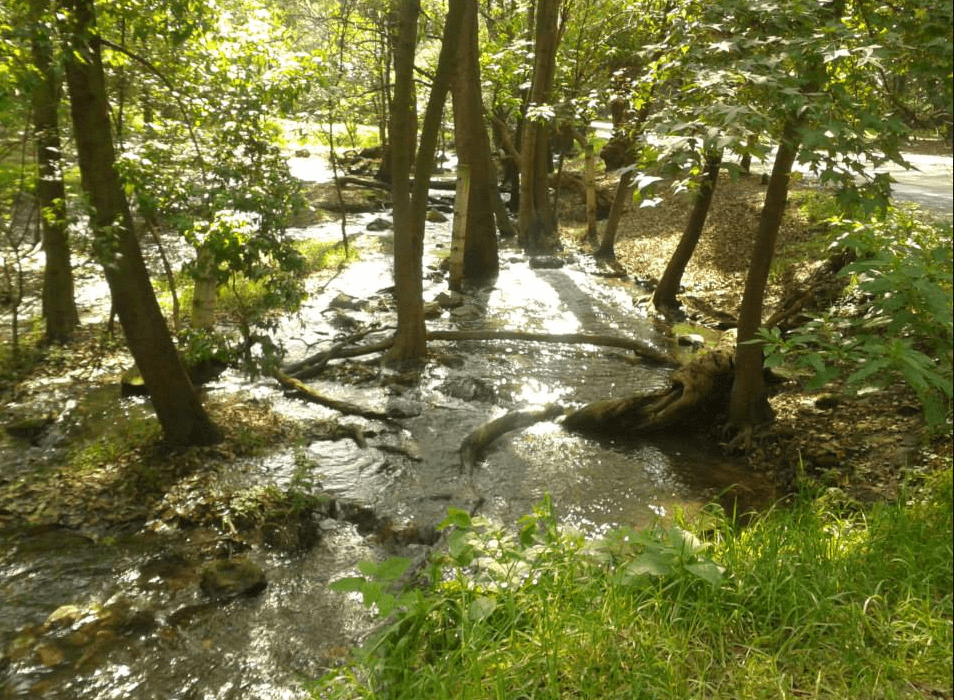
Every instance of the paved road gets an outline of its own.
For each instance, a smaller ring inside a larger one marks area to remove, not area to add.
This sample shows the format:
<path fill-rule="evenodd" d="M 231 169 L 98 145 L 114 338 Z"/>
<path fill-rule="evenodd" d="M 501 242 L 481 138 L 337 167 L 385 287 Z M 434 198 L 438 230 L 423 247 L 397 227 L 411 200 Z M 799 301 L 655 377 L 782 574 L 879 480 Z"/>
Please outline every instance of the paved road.
<path fill-rule="evenodd" d="M 892 187 L 896 200 L 916 203 L 932 213 L 947 219 L 954 219 L 954 159 L 950 156 L 925 155 L 905 153 L 904 157 L 915 168 L 908 170 L 894 164 L 883 169 L 891 173 L 896 182 Z M 591 124 L 601 138 L 609 138 L 613 127 L 609 122 L 597 121 Z M 753 163 L 753 170 L 760 172 L 767 172 L 771 170 L 774 151 L 761 163 Z"/>

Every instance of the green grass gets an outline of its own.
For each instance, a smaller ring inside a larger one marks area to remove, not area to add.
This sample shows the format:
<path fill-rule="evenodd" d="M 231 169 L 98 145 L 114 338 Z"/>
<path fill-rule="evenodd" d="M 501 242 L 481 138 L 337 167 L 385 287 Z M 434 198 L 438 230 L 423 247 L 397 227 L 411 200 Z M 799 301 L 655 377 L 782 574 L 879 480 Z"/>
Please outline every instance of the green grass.
<path fill-rule="evenodd" d="M 335 582 L 333 588 L 357 592 L 384 613 L 395 611 L 386 628 L 356 653 L 349 664 L 328 674 L 312 688 L 315 698 L 461 699 L 678 698 L 828 698 L 833 699 L 950 697 L 952 684 L 952 476 L 949 468 L 899 503 L 873 506 L 866 511 L 824 498 L 799 497 L 790 507 L 772 510 L 741 531 L 722 518 L 704 543 L 677 526 L 645 532 L 619 531 L 596 543 L 558 529 L 547 504 L 522 522 L 518 537 L 456 511 L 447 522 L 457 526 L 448 541 L 448 554 L 427 573 L 431 584 L 398 592 L 390 587 L 407 565 L 403 559 L 361 566 L 363 576 Z"/>

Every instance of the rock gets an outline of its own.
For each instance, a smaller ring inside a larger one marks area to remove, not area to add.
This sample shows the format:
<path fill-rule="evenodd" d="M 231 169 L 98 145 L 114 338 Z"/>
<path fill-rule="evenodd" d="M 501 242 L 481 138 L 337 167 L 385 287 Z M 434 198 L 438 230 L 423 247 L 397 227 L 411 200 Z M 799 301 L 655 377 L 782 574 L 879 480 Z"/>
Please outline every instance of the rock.
<path fill-rule="evenodd" d="M 309 150 L 305 148 L 301 148 L 294 152 L 294 156 L 298 158 L 309 158 L 311 155 Z"/>
<path fill-rule="evenodd" d="M 443 314 L 443 309 L 439 303 L 435 302 L 430 302 L 423 305 L 424 318 L 430 320 L 438 318 Z"/>
<path fill-rule="evenodd" d="M 12 420 L 5 425 L 4 429 L 11 437 L 28 442 L 35 445 L 38 444 L 47 428 L 55 421 L 52 415 L 41 416 L 18 418 Z"/>
<path fill-rule="evenodd" d="M 384 231 L 392 228 L 392 223 L 384 218 L 378 217 L 371 221 L 366 227 L 367 230 L 372 231 Z"/>
<path fill-rule="evenodd" d="M 448 221 L 448 217 L 443 213 L 436 209 L 432 208 L 427 211 L 426 218 L 427 221 L 433 223 L 442 223 Z"/>
<path fill-rule="evenodd" d="M 327 308 L 331 310 L 346 310 L 359 311 L 367 308 L 368 303 L 366 300 L 358 299 L 342 292 L 335 296 L 330 302 Z"/>
<path fill-rule="evenodd" d="M 561 257 L 544 255 L 540 255 L 530 257 L 529 262 L 530 269 L 559 269 L 563 267 L 565 263 Z"/>
<path fill-rule="evenodd" d="M 677 344 L 682 347 L 689 347 L 696 349 L 703 347 L 705 344 L 705 340 L 700 334 L 683 334 L 678 336 L 677 340 Z"/>
<path fill-rule="evenodd" d="M 467 304 L 451 309 L 450 314 L 457 319 L 466 318 L 471 318 L 481 315 L 481 308 L 473 304 Z"/>
<path fill-rule="evenodd" d="M 221 600 L 228 599 L 244 595 L 253 596 L 264 590 L 266 586 L 266 581 L 263 571 L 256 565 L 243 557 L 215 560 L 202 567 L 200 586 L 203 592 L 210 597 Z"/>
<path fill-rule="evenodd" d="M 433 301 L 437 303 L 442 307 L 446 309 L 450 309 L 460 307 L 464 302 L 464 296 L 458 292 L 451 291 L 449 292 L 442 292 L 437 295 Z"/>

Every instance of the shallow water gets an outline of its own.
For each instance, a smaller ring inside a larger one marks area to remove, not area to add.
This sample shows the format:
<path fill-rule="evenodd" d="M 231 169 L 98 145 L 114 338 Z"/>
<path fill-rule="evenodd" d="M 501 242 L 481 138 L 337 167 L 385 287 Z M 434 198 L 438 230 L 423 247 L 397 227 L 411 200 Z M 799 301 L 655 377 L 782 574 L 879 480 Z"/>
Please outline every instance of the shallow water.
<path fill-rule="evenodd" d="M 289 553 L 256 546 L 245 554 L 263 569 L 269 585 L 259 596 L 212 604 L 197 587 L 196 560 L 221 540 L 221 533 L 148 524 L 143 530 L 103 541 L 69 529 L 6 533 L 0 540 L 0 641 L 8 650 L 5 669 L 0 661 L 1 698 L 107 699 L 112 698 L 280 699 L 304 697 L 303 680 L 329 669 L 369 627 L 369 616 L 357 600 L 328 592 L 328 581 L 354 573 L 360 559 L 380 559 L 395 551 L 422 557 L 425 544 L 386 541 L 383 527 L 429 529 L 442 520 L 449 506 L 471 509 L 505 524 L 513 523 L 549 493 L 562 521 L 595 535 L 617 525 L 645 526 L 680 509 L 693 510 L 734 486 L 748 506 L 771 499 L 771 488 L 712 445 L 688 433 L 595 440 L 565 432 L 557 422 L 546 421 L 496 440 L 471 474 L 461 472 L 458 448 L 468 432 L 507 412 L 555 403 L 566 406 L 665 387 L 669 370 L 644 362 L 626 350 L 511 341 L 431 343 L 432 357 L 418 382 L 345 386 L 322 379 L 310 383 L 319 391 L 378 411 L 399 406 L 408 417 L 389 422 L 344 417 L 369 435 L 365 449 L 349 439 L 307 441 L 262 458 L 235 461 L 217 475 L 218 488 L 237 491 L 259 486 L 328 493 L 361 517 L 338 514 L 320 521 L 321 541 L 311 550 Z M 572 262 L 560 270 L 533 270 L 521 252 L 504 249 L 498 283 L 465 299 L 471 313 L 447 314 L 429 324 L 434 329 L 513 329 L 539 332 L 611 334 L 639 337 L 662 349 L 673 343 L 667 333 L 633 311 L 631 283 L 594 277 Z M 312 291 L 300 318 L 286 320 L 279 331 L 292 361 L 309 355 L 336 336 L 341 320 L 394 324 L 387 287 L 392 284 L 388 254 L 390 234 L 365 232 L 370 216 L 352 217 L 348 232 L 362 248 L 362 258 L 331 280 L 309 282 Z M 215 400 L 267 402 L 275 410 L 307 425 L 337 416 L 333 411 L 284 396 L 271 380 L 250 380 L 229 372 L 206 390 Z M 435 267 L 449 248 L 449 224 L 427 224 L 425 299 L 430 300 L 447 287 Z M 144 410 L 141 401 L 102 404 L 102 397 L 86 397 L 72 408 L 87 428 Z M 85 612 L 62 628 L 40 629 L 49 615 L 66 604 Z M 292 231 L 297 238 L 338 239 L 339 222 Z M 0 458 L 9 468 L 27 468 L 28 451 L 7 449 Z M 327 306 L 341 293 L 361 301 L 357 308 L 332 313 Z M 103 623 L 103 611 L 133 609 L 132 622 L 118 613 Z M 30 459 L 39 460 L 50 451 L 40 446 Z M 371 373 L 389 374 L 367 358 Z"/>

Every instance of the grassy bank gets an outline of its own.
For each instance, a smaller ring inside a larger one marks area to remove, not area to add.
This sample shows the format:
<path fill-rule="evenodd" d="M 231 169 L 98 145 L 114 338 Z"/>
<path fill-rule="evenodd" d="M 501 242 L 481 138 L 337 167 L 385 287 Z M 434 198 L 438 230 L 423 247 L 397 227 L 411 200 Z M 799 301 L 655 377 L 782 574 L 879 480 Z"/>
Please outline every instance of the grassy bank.
<path fill-rule="evenodd" d="M 449 514 L 448 554 L 425 573 L 425 585 L 395 592 L 389 584 L 400 577 L 408 562 L 398 559 L 361 567 L 365 576 L 338 581 L 336 588 L 359 595 L 389 617 L 387 627 L 358 650 L 350 662 L 318 682 L 312 691 L 317 698 L 470 698 L 474 699 L 639 698 L 951 698 L 952 688 L 952 483 L 950 467 L 896 503 L 861 509 L 832 494 L 805 494 L 739 530 L 718 516 L 710 522 L 639 532 L 622 529 L 595 543 L 558 529 L 547 503 L 522 521 L 515 536 L 456 510 Z"/>

